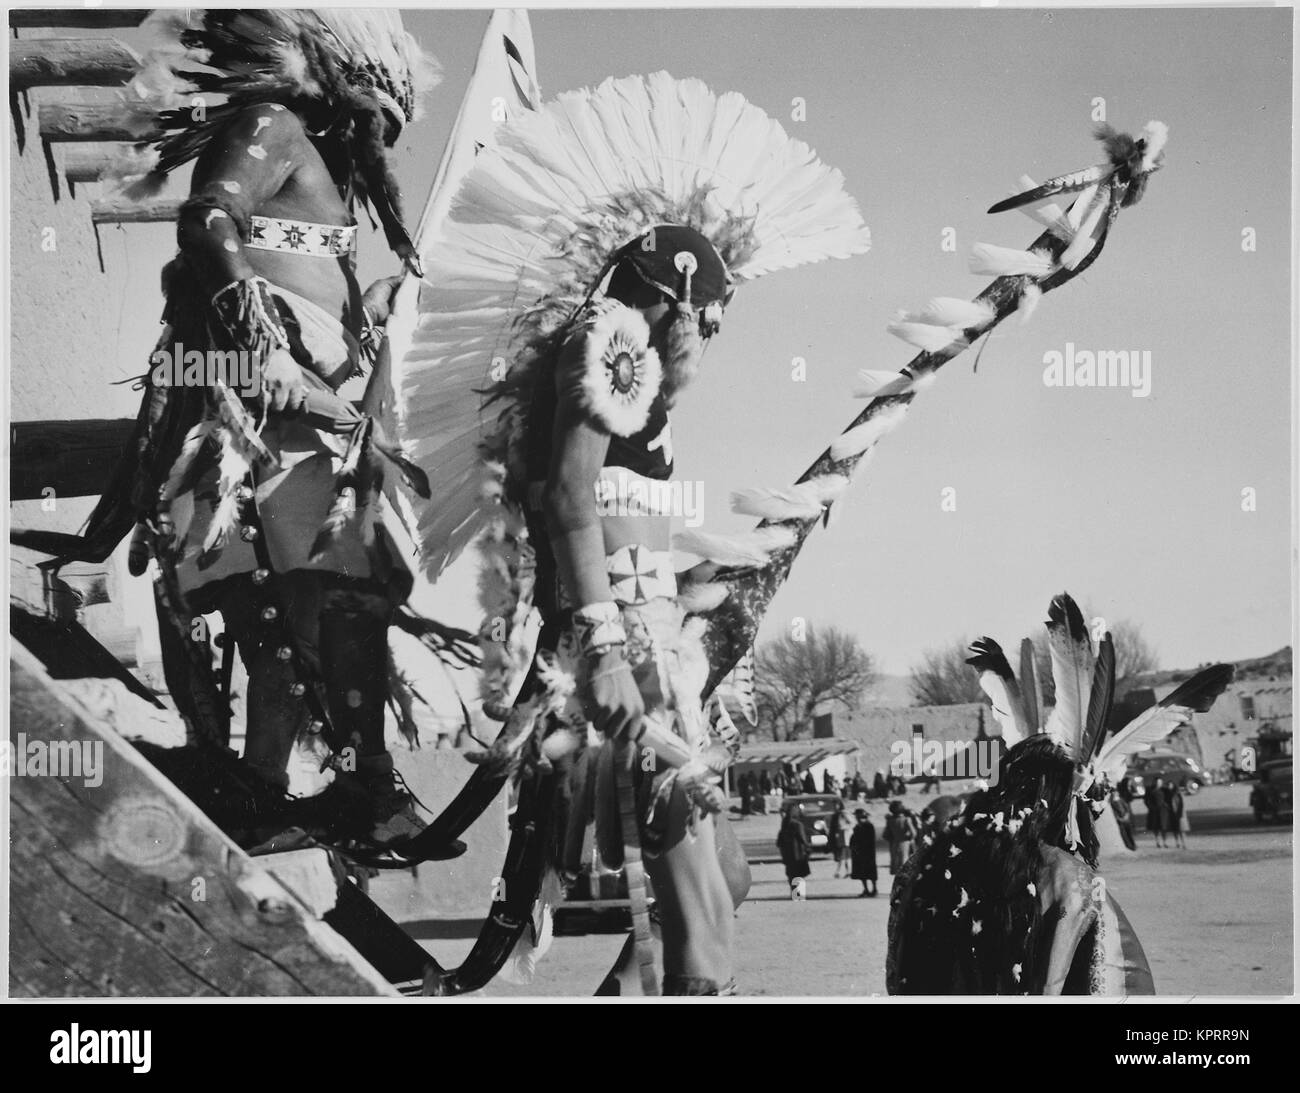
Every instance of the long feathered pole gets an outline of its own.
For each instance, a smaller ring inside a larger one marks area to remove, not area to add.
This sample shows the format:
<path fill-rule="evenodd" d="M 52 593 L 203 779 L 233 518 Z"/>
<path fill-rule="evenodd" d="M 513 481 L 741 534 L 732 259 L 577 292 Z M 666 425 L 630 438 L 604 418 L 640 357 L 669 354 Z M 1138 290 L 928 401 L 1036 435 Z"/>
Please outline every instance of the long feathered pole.
<path fill-rule="evenodd" d="M 766 564 L 722 567 L 706 586 L 683 589 L 684 596 L 711 604 L 697 614 L 707 622 L 704 640 L 710 668 L 703 697 L 707 698 L 751 647 L 765 613 L 811 532 L 829 517 L 830 508 L 875 443 L 900 423 L 917 393 L 947 363 L 1009 316 L 1033 308 L 1041 295 L 1069 282 L 1096 261 L 1127 194 L 1131 179 L 1114 175 L 1101 198 L 1101 216 L 1087 217 L 1099 200 L 1096 192 L 1083 194 L 1071 209 L 1072 221 L 1051 227 L 1033 243 L 1028 259 L 1005 260 L 977 248 L 978 267 L 1001 272 L 972 302 L 937 299 L 923 312 L 899 321 L 949 331 L 945 341 L 922 350 L 898 373 L 863 372 L 857 395 L 871 399 L 840 436 L 787 491 L 746 491 L 736 498 L 736 509 L 764 516 L 752 538 L 728 537 L 717 546 L 744 556 L 757 549 Z M 476 990 L 496 974 L 522 932 L 540 883 L 540 841 L 529 823 L 516 827 L 507 856 L 506 897 L 486 922 L 470 955 L 457 970 L 438 970 L 435 990 L 442 995 Z M 511 724 L 531 721 L 515 712 L 499 736 L 496 760 L 481 766 L 420 839 L 435 842 L 460 835 L 472 824 L 506 783 L 510 758 L 518 753 Z M 1067 266 L 1060 261 L 1087 228 L 1092 246 Z M 549 777 L 529 789 L 529 796 L 545 799 Z M 531 672 L 520 697 L 530 695 Z M 965 330 L 952 324 L 970 322 Z"/>
<path fill-rule="evenodd" d="M 949 362 L 1021 308 L 1033 308 L 1041 296 L 1070 282 L 1097 261 L 1121 208 L 1128 204 L 1130 187 L 1147 174 L 1119 168 L 1112 170 L 1096 193 L 1084 192 L 1071 208 L 1068 228 L 1055 224 L 1035 240 L 1027 252 L 1006 251 L 1010 256 L 991 254 L 988 245 L 976 245 L 975 268 L 1001 272 L 966 308 L 956 306 L 964 302 L 938 298 L 924 312 L 898 320 L 896 333 L 918 335 L 913 326 L 930 327 L 931 333 L 916 338 L 929 343 L 899 373 L 863 372 L 860 393 L 869 395 L 871 400 L 830 447 L 797 479 L 796 488 L 813 483 L 828 496 L 819 513 L 786 517 L 778 514 L 763 519 L 756 530 L 770 534 L 777 529 L 788 539 L 762 567 L 723 567 L 712 580 L 727 587 L 727 594 L 718 605 L 700 614 L 709 622 L 704 641 L 711 664 L 706 695 L 731 670 L 755 639 L 764 614 L 811 532 L 828 517 L 836 492 L 827 484 L 849 479 L 877 442 L 900 423 L 919 391 Z M 1066 266 L 1061 260 L 1081 239 L 1090 242 L 1090 249 Z M 1148 171 L 1160 166 L 1156 154 Z"/>

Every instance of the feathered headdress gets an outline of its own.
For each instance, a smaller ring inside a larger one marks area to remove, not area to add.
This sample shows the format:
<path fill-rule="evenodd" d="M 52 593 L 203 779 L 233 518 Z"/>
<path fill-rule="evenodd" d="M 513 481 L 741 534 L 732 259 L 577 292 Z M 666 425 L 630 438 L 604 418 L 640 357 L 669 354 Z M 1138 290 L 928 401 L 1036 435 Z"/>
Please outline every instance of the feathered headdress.
<path fill-rule="evenodd" d="M 1206 712 L 1233 679 L 1234 667 L 1220 663 L 1199 672 L 1107 739 L 1107 726 L 1113 705 L 1116 670 L 1114 645 L 1109 631 L 1102 638 L 1095 653 L 1083 616 L 1074 600 L 1065 592 L 1052 600 L 1046 626 L 1057 703 L 1044 721 L 1042 701 L 1035 670 L 1033 642 L 1026 638 L 1021 647 L 1021 675 L 1018 681 L 999 644 L 986 636 L 973 641 L 967 661 L 979 674 L 979 684 L 991 701 L 998 732 L 1009 749 L 1038 733 L 1046 733 L 1075 766 L 1073 793 L 1081 804 L 1095 796 L 1088 793 L 1100 778 L 1117 783 L 1133 754 L 1157 742 L 1190 720 L 1193 712 Z M 1068 810 L 1066 838 L 1072 848 L 1079 843 L 1078 810 L 1073 804 Z"/>
<path fill-rule="evenodd" d="M 717 95 L 696 78 L 679 80 L 663 73 L 607 80 L 596 88 L 570 92 L 499 127 L 493 147 L 482 149 L 441 224 L 423 243 L 428 274 L 419 298 L 420 317 L 410 350 L 395 366 L 400 436 L 418 464 L 431 476 L 432 500 L 419 512 L 418 535 L 425 571 L 435 577 L 486 528 L 490 562 L 512 589 L 498 599 L 496 619 L 517 620 L 520 577 L 531 569 L 521 504 L 527 488 L 523 451 L 531 394 L 566 335 L 587 317 L 620 248 L 664 225 L 697 231 L 722 261 L 728 286 L 777 270 L 867 251 L 870 235 L 838 172 L 822 164 L 810 148 L 737 93 Z"/>
<path fill-rule="evenodd" d="M 404 257 L 414 252 L 401 221 L 398 191 L 385 164 L 384 136 L 417 116 L 420 95 L 438 82 L 438 67 L 404 28 L 396 9 L 216 9 L 185 13 L 170 26 L 180 48 L 156 50 L 127 90 L 128 108 L 140 130 L 161 129 L 164 133 L 143 155 L 137 150 L 117 173 L 142 177 L 132 185 L 137 194 L 158 186 L 172 170 L 199 155 L 227 122 L 252 103 L 280 103 L 305 115 L 314 129 L 336 128 L 357 150 L 356 186 L 359 197 L 374 209 L 394 250 Z M 223 96 L 223 100 L 196 109 L 195 96 Z"/>

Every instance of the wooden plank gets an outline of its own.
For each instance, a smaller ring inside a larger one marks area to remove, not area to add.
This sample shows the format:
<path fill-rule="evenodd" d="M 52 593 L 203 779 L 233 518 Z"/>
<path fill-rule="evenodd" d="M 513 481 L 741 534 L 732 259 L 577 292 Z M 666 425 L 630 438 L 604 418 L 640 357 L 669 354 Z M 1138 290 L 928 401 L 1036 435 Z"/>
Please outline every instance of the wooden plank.
<path fill-rule="evenodd" d="M 93 143 L 73 143 L 66 146 L 63 150 L 60 158 L 64 174 L 69 182 L 78 183 L 97 182 L 129 146 L 119 142 L 115 143 L 106 142 L 101 144 Z"/>
<path fill-rule="evenodd" d="M 96 199 L 90 206 L 93 224 L 169 222 L 177 219 L 183 198 L 154 198 L 144 201 L 133 201 L 120 197 Z"/>
<path fill-rule="evenodd" d="M 347 943 L 284 884 L 233 843 L 131 746 L 107 729 L 48 677 L 30 653 L 15 641 L 11 653 L 11 802 L 10 991 L 27 997 L 312 996 L 391 996 L 397 993 Z M 100 758 L 76 776 L 52 777 L 19 772 L 19 755 L 30 755 L 35 744 L 89 745 Z"/>
<path fill-rule="evenodd" d="M 160 135 L 158 130 L 138 131 L 124 125 L 122 105 L 109 102 L 70 102 L 42 103 L 38 110 L 38 126 L 41 137 L 50 142 L 128 141 L 137 142 L 155 139 Z"/>
<path fill-rule="evenodd" d="M 45 490 L 53 488 L 55 497 L 99 496 L 129 441 L 135 423 L 133 419 L 89 419 L 84 421 L 26 421 L 11 423 L 11 500 L 34 500 L 46 497 Z"/>
<path fill-rule="evenodd" d="M 8 16 L 11 28 L 113 28 L 138 26 L 150 13 L 150 9 L 98 8 L 77 8 L 66 7 L 57 9 L 24 9 L 12 10 Z"/>
<path fill-rule="evenodd" d="M 140 56 L 124 44 L 114 39 L 81 38 L 77 39 L 19 39 L 10 42 L 10 84 L 12 90 L 24 90 L 35 87 L 66 86 L 121 86 L 133 78 L 141 64 Z"/>

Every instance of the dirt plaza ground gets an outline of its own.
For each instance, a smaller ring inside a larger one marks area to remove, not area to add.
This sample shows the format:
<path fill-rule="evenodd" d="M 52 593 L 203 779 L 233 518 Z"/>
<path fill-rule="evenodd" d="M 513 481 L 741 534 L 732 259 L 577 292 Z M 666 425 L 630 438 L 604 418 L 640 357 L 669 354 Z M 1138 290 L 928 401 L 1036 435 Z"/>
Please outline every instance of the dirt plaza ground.
<path fill-rule="evenodd" d="M 1191 829 L 1186 850 L 1159 849 L 1141 828 L 1145 815 L 1138 804 L 1139 853 L 1103 862 L 1102 870 L 1145 947 L 1159 994 L 1176 996 L 1279 995 L 1292 993 L 1292 829 L 1290 824 L 1256 825 L 1248 807 L 1249 784 L 1209 787 L 1187 801 Z M 777 824 L 774 816 L 736 820 L 736 830 L 751 860 L 755 883 L 737 918 L 737 978 L 742 994 L 750 996 L 884 996 L 884 966 L 890 877 L 883 839 L 880 845 L 880 895 L 874 899 L 858 898 L 858 882 L 832 879 L 834 864 L 825 857 L 815 858 L 806 902 L 793 903 L 772 843 Z M 492 983 L 481 994 L 491 997 L 590 995 L 622 947 L 623 932 L 558 936 L 530 986 Z M 432 929 L 422 941 L 444 965 L 460 963 L 472 943 L 477 924 L 459 922 Z M 870 810 L 879 833 L 883 828 L 883 804 L 873 801 Z M 907 803 L 919 810 L 927 800 L 919 796 Z"/>

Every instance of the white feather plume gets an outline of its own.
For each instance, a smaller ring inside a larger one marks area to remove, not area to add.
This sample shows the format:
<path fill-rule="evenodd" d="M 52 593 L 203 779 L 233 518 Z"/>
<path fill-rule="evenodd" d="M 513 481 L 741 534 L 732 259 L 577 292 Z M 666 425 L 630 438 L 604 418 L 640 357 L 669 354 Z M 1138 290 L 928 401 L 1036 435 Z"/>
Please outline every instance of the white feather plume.
<path fill-rule="evenodd" d="M 1095 763 L 1096 772 L 1109 778 L 1115 784 L 1122 776 L 1132 755 L 1162 740 L 1175 730 L 1191 721 L 1193 712 L 1188 708 L 1180 706 L 1163 707 L 1157 704 L 1150 707 L 1113 736 L 1104 745 Z"/>
<path fill-rule="evenodd" d="M 1074 237 L 1060 257 L 1059 264 L 1066 269 L 1073 270 L 1093 248 L 1097 242 L 1097 231 L 1103 217 L 1106 213 L 1111 193 L 1110 185 L 1099 186 L 1091 204 Z"/>
<path fill-rule="evenodd" d="M 985 301 L 964 299 L 955 297 L 935 297 L 930 300 L 921 312 L 907 314 L 909 320 L 938 325 L 955 327 L 960 330 L 981 329 L 992 323 L 996 316 L 993 307 Z"/>
<path fill-rule="evenodd" d="M 865 452 L 902 422 L 908 410 L 907 404 L 898 404 L 889 407 L 874 415 L 862 424 L 854 427 L 839 436 L 831 445 L 830 452 L 832 460 L 840 461 Z"/>
<path fill-rule="evenodd" d="M 1031 282 L 1025 286 L 1017 305 L 1017 310 L 1022 324 L 1028 324 L 1043 295 L 1041 288 L 1035 283 Z"/>
<path fill-rule="evenodd" d="M 1042 226 L 1048 229 L 1059 238 L 1068 243 L 1073 234 L 1064 211 L 1058 204 L 1050 201 L 1044 204 L 1034 204 L 1019 206 L 1018 210 Z M 1013 193 L 1023 193 L 1036 188 L 1037 184 L 1029 175 L 1021 175 L 1019 181 L 1021 188 Z"/>
<path fill-rule="evenodd" d="M 418 508 L 418 532 L 423 566 L 432 576 L 442 571 L 481 530 L 485 516 L 476 467 L 484 443 L 496 450 L 518 431 L 519 419 L 501 421 L 502 402 L 487 408 L 482 392 L 499 379 L 498 362 L 508 362 L 515 378 L 531 366 L 538 335 L 551 333 L 585 296 L 613 248 L 656 223 L 687 222 L 715 242 L 739 282 L 782 269 L 868 250 L 871 236 L 839 173 L 820 162 L 807 144 L 789 137 L 778 123 L 737 93 L 717 95 L 700 81 L 659 74 L 607 80 L 595 88 L 566 93 L 535 111 L 523 111 L 495 129 L 495 143 L 480 150 L 443 219 L 421 238 L 421 258 L 427 275 L 419 296 L 420 316 L 409 345 L 393 349 L 399 438 L 429 478 L 432 498 Z M 518 322 L 530 310 L 536 321 Z"/>
<path fill-rule="evenodd" d="M 1156 120 L 1148 121 L 1141 134 L 1141 138 L 1145 141 L 1145 149 L 1141 169 L 1145 173 L 1154 169 L 1168 139 L 1168 126 L 1164 123 Z"/>
<path fill-rule="evenodd" d="M 821 515 L 827 505 L 835 500 L 849 484 L 849 479 L 842 475 L 826 475 L 793 486 L 779 489 L 752 488 L 734 492 L 731 496 L 731 507 L 734 512 L 776 521 L 813 518 Z"/>
<path fill-rule="evenodd" d="M 994 276 L 1025 275 L 1041 278 L 1050 274 L 1055 267 L 1050 257 L 1044 252 L 1018 250 L 985 243 L 977 243 L 973 246 L 970 262 L 971 273 Z"/>
<path fill-rule="evenodd" d="M 767 565 L 774 553 L 793 546 L 797 539 L 795 532 L 789 528 L 777 526 L 757 529 L 751 532 L 734 535 L 719 535 L 690 530 L 679 533 L 673 537 L 673 548 L 723 566 L 740 567 L 759 567 Z"/>
<path fill-rule="evenodd" d="M 939 353 L 951 348 L 965 348 L 968 344 L 961 328 L 897 319 L 887 325 L 887 331 L 894 336 L 928 353 Z"/>
<path fill-rule="evenodd" d="M 720 582 L 687 583 L 678 591 L 677 602 L 684 612 L 691 614 L 701 614 L 712 610 L 721 605 L 730 594 L 730 586 Z"/>

